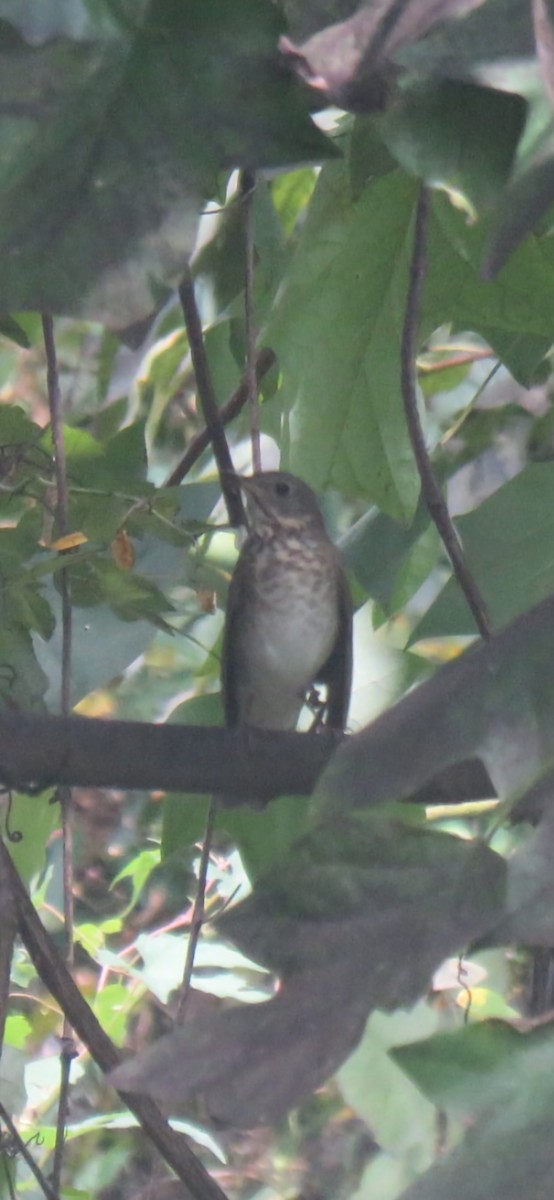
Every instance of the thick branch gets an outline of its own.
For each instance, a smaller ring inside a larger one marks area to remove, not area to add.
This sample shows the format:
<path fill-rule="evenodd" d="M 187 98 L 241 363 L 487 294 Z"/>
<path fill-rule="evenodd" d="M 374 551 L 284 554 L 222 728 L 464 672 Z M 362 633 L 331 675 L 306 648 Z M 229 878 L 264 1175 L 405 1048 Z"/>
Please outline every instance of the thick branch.
<path fill-rule="evenodd" d="M 116 722 L 77 717 L 66 718 L 31 714 L 0 712 L 0 777 L 8 786 L 65 784 L 172 790 L 202 793 L 222 791 L 269 796 L 284 792 L 305 794 L 310 792 L 336 744 L 330 737 L 248 730 L 247 734 L 242 731 L 213 727 L 154 725 L 136 722 Z"/>
<path fill-rule="evenodd" d="M 271 798 L 279 794 L 310 794 L 340 739 L 329 732 L 313 734 L 170 725 L 158 726 L 144 723 L 6 712 L 0 712 L 0 778 L 8 785 L 21 787 L 30 783 L 46 786 L 56 783 L 85 786 L 155 789 L 196 793 L 225 792 Z M 459 800 L 492 796 L 491 782 L 480 764 L 475 764 L 469 777 L 464 763 L 448 773 L 448 790 Z M 425 803 L 446 799 L 440 778 L 425 789 Z"/>

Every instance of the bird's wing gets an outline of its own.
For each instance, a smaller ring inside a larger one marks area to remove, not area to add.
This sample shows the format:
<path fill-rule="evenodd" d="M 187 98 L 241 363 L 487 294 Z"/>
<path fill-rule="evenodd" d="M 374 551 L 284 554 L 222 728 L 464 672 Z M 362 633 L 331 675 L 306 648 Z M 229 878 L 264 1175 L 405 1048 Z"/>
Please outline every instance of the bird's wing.
<path fill-rule="evenodd" d="M 236 666 L 240 665 L 241 649 L 238 632 L 240 608 L 245 592 L 243 585 L 243 576 L 249 566 L 243 553 L 239 558 L 230 583 L 228 594 L 222 650 L 221 669 L 222 695 L 226 724 L 231 727 L 241 722 L 241 708 L 238 684 L 241 675 Z"/>
<path fill-rule="evenodd" d="M 352 680 L 352 631 L 353 615 L 351 594 L 346 574 L 341 566 L 338 575 L 338 601 L 339 623 L 337 636 L 332 652 L 318 675 L 318 680 L 326 684 L 328 691 L 326 705 L 326 723 L 329 728 L 343 731 L 346 725 L 350 700 Z"/>

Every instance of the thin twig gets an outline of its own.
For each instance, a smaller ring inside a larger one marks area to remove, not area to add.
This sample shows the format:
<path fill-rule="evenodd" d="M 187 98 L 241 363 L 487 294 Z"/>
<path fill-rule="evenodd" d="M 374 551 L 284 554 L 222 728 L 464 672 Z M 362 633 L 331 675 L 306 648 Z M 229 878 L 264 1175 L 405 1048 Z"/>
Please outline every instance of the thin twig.
<path fill-rule="evenodd" d="M 52 317 L 43 314 L 42 323 L 47 363 L 47 387 L 54 452 L 57 498 L 57 521 L 59 535 L 63 537 L 69 532 L 69 500 L 62 405 Z M 62 858 L 66 963 L 70 970 L 74 964 L 74 857 L 71 796 L 70 789 L 59 787 L 58 792 L 62 822 Z M 69 1064 L 74 1053 L 72 1029 L 64 1013 L 60 1067 L 61 1074 L 54 1158 L 54 1187 L 59 1191 L 65 1139 L 65 1126 L 68 1112 Z M 68 572 L 65 568 L 59 573 L 62 608 L 61 716 L 69 716 L 71 704 L 72 614 L 71 586 Z"/>
<path fill-rule="evenodd" d="M 115 1069 L 122 1061 L 121 1055 L 100 1024 L 70 975 L 53 941 L 44 928 L 6 849 L 0 841 L 0 862 L 8 873 L 17 910 L 19 933 L 41 980 L 68 1017 L 73 1027 L 102 1071 L 107 1073 Z M 200 1200 L 226 1200 L 225 1195 L 190 1148 L 182 1135 L 172 1129 L 154 1102 L 146 1097 L 121 1091 L 117 1092 L 133 1114 L 162 1157 L 172 1168 L 187 1188 L 187 1196 Z"/>
<path fill-rule="evenodd" d="M 248 383 L 250 414 L 250 427 L 252 451 L 252 464 L 254 473 L 261 471 L 260 416 L 256 368 L 256 349 L 257 333 L 255 317 L 255 203 L 256 177 L 254 171 L 244 170 L 241 176 L 241 191 L 244 201 L 245 255 L 245 323 L 246 345 L 246 376 Z"/>
<path fill-rule="evenodd" d="M 422 185 L 417 203 L 414 238 L 401 348 L 401 385 L 408 430 L 421 481 L 423 495 L 430 515 L 437 528 L 453 567 L 454 572 L 482 637 L 488 640 L 493 632 L 485 601 L 467 565 L 460 541 L 432 467 L 419 419 L 416 384 L 416 363 L 420 309 L 423 286 L 426 270 L 426 249 L 429 206 L 429 191 Z"/>
<path fill-rule="evenodd" d="M 5 1023 L 8 1013 L 12 956 L 17 927 L 17 919 L 14 900 L 11 888 L 9 876 L 0 862 L 0 909 L 2 925 L 0 939 L 0 1055 L 2 1051 Z"/>
<path fill-rule="evenodd" d="M 69 1111 L 69 1091 L 71 1063 L 76 1054 L 72 1030 L 69 1037 L 62 1036 L 62 1045 L 60 1057 L 61 1075 L 57 1112 L 56 1131 L 52 1171 L 52 1182 L 56 1191 L 60 1190 L 66 1131 L 66 1127 Z M 69 1027 L 64 1014 L 64 1030 Z"/>
<path fill-rule="evenodd" d="M 9 1114 L 0 1102 L 0 1118 L 5 1125 L 13 1141 L 17 1148 L 17 1153 L 21 1155 L 37 1181 L 39 1186 L 48 1200 L 59 1200 L 59 1194 L 57 1189 L 51 1186 L 36 1163 L 26 1144 L 21 1137 Z"/>
<path fill-rule="evenodd" d="M 191 441 L 182 458 L 166 480 L 164 486 L 169 487 L 178 485 L 186 476 L 210 443 L 210 435 L 207 428 L 203 428 Z M 241 410 L 249 399 L 249 383 L 246 373 L 228 402 L 219 411 L 219 416 L 222 426 L 227 425 Z M 269 348 L 263 348 L 257 354 L 255 360 L 256 377 L 258 386 L 260 382 L 274 364 L 276 360 L 276 354 Z"/>
<path fill-rule="evenodd" d="M 192 439 L 182 458 L 161 486 L 166 488 L 179 485 L 210 443 L 211 439 L 208 431 L 205 427 Z M 179 532 L 175 524 L 154 508 L 151 497 L 133 499 L 129 507 L 120 519 L 118 530 L 125 530 L 131 517 L 139 511 L 152 511 L 158 522 Z M 219 410 L 221 425 L 225 426 L 237 415 L 248 401 L 248 387 L 244 377 L 228 403 Z M 273 351 L 267 349 L 260 352 L 257 362 L 257 368 L 260 379 L 265 374 L 271 365 L 277 360 Z M 92 489 L 73 488 L 72 491 L 93 494 Z M 131 497 L 122 496 L 123 500 Z M 105 491 L 99 494 L 105 495 Z M 2 487 L 0 482 L 0 492 Z"/>
<path fill-rule="evenodd" d="M 183 976 L 177 1010 L 176 1020 L 180 1025 L 184 1020 L 186 1007 L 190 991 L 195 954 L 204 919 L 207 876 L 212 841 L 217 811 L 217 801 L 212 799 L 209 806 L 206 823 L 200 860 L 196 894 L 191 919 L 189 936 Z"/>
<path fill-rule="evenodd" d="M 61 396 L 52 318 L 45 315 L 42 319 L 43 334 L 47 364 L 47 388 L 54 452 L 57 498 L 57 520 L 59 536 L 65 536 L 69 531 L 69 497 Z M 70 712 L 72 613 L 70 589 L 67 572 L 63 570 L 60 574 L 60 586 L 62 597 L 62 658 L 61 681 L 61 711 L 64 716 Z"/>
<path fill-rule="evenodd" d="M 444 447 L 458 432 L 484 392 L 502 365 L 501 360 L 498 358 L 491 368 L 471 399 L 459 415 L 455 422 L 446 432 L 440 440 L 440 446 Z"/>
<path fill-rule="evenodd" d="M 233 485 L 234 467 L 221 421 L 205 347 L 201 321 L 196 302 L 193 279 L 188 266 L 179 290 L 179 295 L 183 311 L 199 398 L 220 476 L 221 485 L 231 526 L 239 526 L 245 523 L 244 508 L 239 488 Z"/>
<path fill-rule="evenodd" d="M 493 350 L 487 347 L 453 353 L 451 356 L 429 362 L 425 361 L 418 363 L 418 368 L 420 372 L 426 375 L 472 364 L 485 359 L 496 357 Z M 438 348 L 434 351 L 438 354 Z"/>

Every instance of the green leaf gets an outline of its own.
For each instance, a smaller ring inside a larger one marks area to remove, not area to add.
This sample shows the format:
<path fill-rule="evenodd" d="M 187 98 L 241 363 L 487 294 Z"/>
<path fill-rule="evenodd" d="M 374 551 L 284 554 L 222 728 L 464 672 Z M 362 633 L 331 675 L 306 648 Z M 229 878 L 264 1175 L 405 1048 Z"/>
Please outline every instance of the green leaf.
<path fill-rule="evenodd" d="M 14 342 L 19 346 L 27 350 L 30 346 L 30 341 L 25 331 L 15 319 L 7 315 L 0 317 L 0 335 L 5 337 Z"/>
<path fill-rule="evenodd" d="M 426 1037 L 435 1032 L 438 1022 L 438 1015 L 427 1002 L 422 1001 L 409 1011 L 389 1014 L 377 1012 L 371 1016 L 360 1044 L 338 1074 L 338 1082 L 345 1100 L 368 1125 L 380 1147 L 404 1161 L 405 1187 L 433 1161 L 436 1138 L 436 1111 L 433 1102 L 424 1099 L 417 1087 L 390 1056 L 390 1048 L 399 1042 Z"/>
<path fill-rule="evenodd" d="M 489 331 L 495 329 L 504 334 L 511 333 L 516 345 L 524 335 L 554 340 L 554 300 L 552 295 L 551 280 L 554 267 L 554 238 L 532 236 L 514 253 L 496 281 L 485 281 L 481 274 L 487 236 L 487 221 L 470 225 L 445 197 L 436 196 L 433 205 L 434 220 L 431 225 L 428 251 L 431 265 L 430 277 L 426 289 L 426 305 L 435 288 L 444 287 L 445 271 L 447 285 L 450 271 L 455 271 L 454 279 L 450 280 L 449 293 L 453 298 L 452 316 L 458 328 Z M 452 257 L 452 250 L 458 259 L 457 265 Z"/>
<path fill-rule="evenodd" d="M 6 1018 L 4 1034 L 4 1044 L 19 1049 L 24 1049 L 28 1038 L 32 1031 L 32 1027 L 28 1019 L 22 1014 L 13 1013 L 8 1015 Z"/>
<path fill-rule="evenodd" d="M 453 1112 L 458 1117 L 466 1120 L 484 1107 L 488 1107 L 494 1100 L 501 1099 L 504 1105 L 516 1100 L 521 1087 L 520 1071 L 531 1059 L 537 1084 L 535 1102 L 539 1105 L 545 1101 L 540 1092 L 540 1083 L 549 1085 L 552 1064 L 553 1044 L 552 1031 L 538 1031 L 524 1035 L 505 1022 L 489 1021 L 449 1033 L 437 1033 L 432 1037 L 390 1051 L 392 1058 L 434 1105 Z"/>
<path fill-rule="evenodd" d="M 245 805 L 220 812 L 217 824 L 227 831 L 239 848 L 249 878 L 253 881 L 265 872 L 277 861 L 281 859 L 308 828 L 310 800 L 304 796 L 284 796 L 273 802 L 262 811 L 254 810 Z"/>
<path fill-rule="evenodd" d="M 226 207 L 216 226 L 215 236 L 204 245 L 194 261 L 194 275 L 209 287 L 216 315 L 223 313 L 237 296 L 244 291 L 245 277 L 245 233 L 244 204 L 238 195 Z M 262 320 L 271 298 L 279 282 L 286 259 L 283 231 L 267 183 L 262 178 L 256 184 L 253 207 L 254 227 L 253 232 L 256 251 L 255 306 L 258 322 Z"/>
<path fill-rule="evenodd" d="M 535 78 L 529 86 L 530 103 L 526 130 L 519 149 L 513 180 L 503 196 L 489 240 L 484 266 L 486 278 L 494 278 L 516 246 L 537 226 L 554 200 L 554 121 L 552 115 L 552 103 L 548 85 L 543 78 L 541 86 Z M 536 30 L 539 67 L 544 70 L 545 59 L 552 50 L 544 46 L 545 36 Z M 545 5 L 545 21 L 552 20 L 552 16 Z"/>
<path fill-rule="evenodd" d="M 340 547 L 345 563 L 354 573 L 369 595 L 379 602 L 386 612 L 391 612 L 396 605 L 407 600 L 428 575 L 436 560 L 439 548 L 436 533 L 429 523 L 429 518 L 425 506 L 420 504 L 412 522 L 408 528 L 401 527 L 388 516 L 373 509 L 358 520 L 341 540 Z"/>
<path fill-rule="evenodd" d="M 520 96 L 459 82 L 427 80 L 417 82 L 401 91 L 397 102 L 378 123 L 381 135 L 389 148 L 405 168 L 430 184 L 463 195 L 470 206 L 479 212 L 489 210 L 500 197 L 509 175 L 526 116 L 526 104 Z"/>
<path fill-rule="evenodd" d="M 133 999 L 127 987 L 121 983 L 114 983 L 103 987 L 96 995 L 93 1010 L 96 1016 L 111 1039 L 118 1045 L 123 1045 L 127 1035 L 129 1015 L 129 1011 L 133 1006 Z"/>
<path fill-rule="evenodd" d="M 316 172 L 311 168 L 301 168 L 295 171 L 290 171 L 279 176 L 272 182 L 272 197 L 286 236 L 290 236 L 300 216 L 305 210 L 311 198 L 316 182 Z"/>
<path fill-rule="evenodd" d="M 226 0 L 187 0 L 156 0 L 129 8 L 125 19 L 116 17 L 112 5 L 102 9 L 104 19 L 68 13 L 67 6 L 56 16 L 44 14 L 42 0 L 27 0 L 23 11 L 8 6 L 0 32 L 0 66 L 3 83 L 2 97 L 0 245 L 5 266 L 0 295 L 0 307 L 9 312 L 30 306 L 40 311 L 87 314 L 121 329 L 143 318 L 159 305 L 182 274 L 182 266 L 194 246 L 198 215 L 204 197 L 215 190 L 217 171 L 224 166 L 274 167 L 331 156 L 334 149 L 310 121 L 293 80 L 280 69 L 275 57 L 281 22 L 270 0 L 239 0 L 230 8 Z"/>
<path fill-rule="evenodd" d="M 408 442 L 400 388 L 400 346 L 411 244 L 409 228 L 414 199 L 413 184 L 397 171 L 372 178 L 359 195 L 352 197 L 346 165 L 330 165 L 322 171 L 295 256 L 285 278 L 267 336 L 278 352 L 284 381 L 280 395 L 285 421 L 284 452 L 291 467 L 322 491 L 330 482 L 346 492 L 365 492 L 386 514 L 406 520 L 412 515 L 419 485 Z M 473 329 L 487 337 L 521 379 L 532 379 L 554 337 L 554 302 L 551 284 L 554 238 L 526 242 L 493 285 L 480 279 L 487 229 L 469 225 L 444 197 L 435 197 L 429 231 L 428 262 L 420 337 L 449 320 L 458 329 Z"/>
<path fill-rule="evenodd" d="M 18 404 L 5 404 L 0 407 L 0 445 L 4 447 L 12 445 L 25 445 L 25 443 L 34 443 L 42 432 L 39 426 L 33 422 Z"/>
<path fill-rule="evenodd" d="M 266 998 L 269 980 L 266 972 L 235 949 L 214 938 L 198 946 L 194 961 L 193 985 L 196 989 L 227 999 L 241 1000 L 250 1004 Z M 145 966 L 133 971 L 163 1003 L 167 1003 L 172 992 L 179 987 L 182 981 L 187 949 L 188 935 L 165 933 L 159 933 L 154 936 L 147 934 L 138 934 L 137 947 Z"/>
<path fill-rule="evenodd" d="M 8 846 L 15 865 L 24 882 L 28 884 L 45 869 L 47 844 L 51 834 L 60 824 L 60 808 L 58 803 L 53 803 L 53 790 L 49 789 L 37 795 L 29 795 L 19 792 L 13 794 L 9 822 L 10 832 L 20 834 L 22 837 Z"/>
<path fill-rule="evenodd" d="M 83 484 L 88 483 L 91 475 L 96 480 L 96 470 L 100 469 L 105 452 L 101 443 L 87 430 L 65 425 L 63 429 L 64 443 L 67 461 L 71 466 L 71 474 L 72 480 Z M 54 449 L 51 429 L 47 428 L 43 433 L 42 444 L 44 449 L 49 455 L 53 455 Z"/>
<path fill-rule="evenodd" d="M 48 680 L 40 664 L 40 660 L 36 654 L 28 631 L 15 623 L 0 630 L 0 697 L 5 705 L 12 707 L 18 707 L 24 710 L 41 709 L 48 684 Z"/>
<path fill-rule="evenodd" d="M 12 1046 L 4 1045 L 0 1061 L 0 1079 L 2 1083 L 2 1103 L 7 1106 L 9 1111 L 15 1113 L 20 1112 L 26 1105 L 26 1092 L 24 1070 L 28 1060 L 28 1056 L 24 1051 Z"/>
<path fill-rule="evenodd" d="M 98 494 L 91 490 L 70 493 L 69 520 L 71 531 L 82 532 L 90 542 L 111 543 L 132 506 L 132 499 L 111 495 L 108 490 L 103 490 L 105 486 L 99 478 Z"/>
<path fill-rule="evenodd" d="M 15 583 L 11 591 L 12 601 L 14 608 L 14 617 L 19 624 L 30 631 L 37 632 L 43 639 L 47 640 L 52 636 L 55 626 L 55 618 L 49 603 L 36 584 L 24 580 L 20 583 Z"/>
<path fill-rule="evenodd" d="M 547 356 L 552 346 L 552 337 L 523 333 L 519 334 L 509 333 L 496 327 L 487 328 L 484 322 L 480 320 L 479 331 L 484 340 L 490 344 L 515 379 L 525 387 L 531 387 L 544 383 L 550 374 L 551 368 Z"/>
<path fill-rule="evenodd" d="M 440 359 L 434 363 L 432 370 L 420 367 L 419 382 L 423 394 L 427 399 L 437 394 L 456 390 L 467 378 L 470 372 L 471 365 L 469 361 L 463 364 L 440 366 Z"/>
<path fill-rule="evenodd" d="M 377 1200 L 395 1200 L 403 1194 L 412 1177 L 412 1173 L 406 1163 L 395 1156 L 377 1152 L 363 1172 L 359 1187 L 353 1195 L 352 1200 Z"/>
<path fill-rule="evenodd" d="M 111 681 L 145 650 L 154 637 L 155 625 L 148 620 L 123 621 L 109 606 L 98 601 L 96 607 L 75 607 L 73 615 L 71 702 L 75 704 L 96 688 Z M 60 691 L 60 668 L 62 649 L 61 610 L 60 598 L 52 584 L 44 590 L 56 618 L 56 628 L 48 644 L 35 638 L 35 650 L 41 669 L 42 692 L 48 687 L 46 698 L 50 706 L 58 706 Z M 3 676 L 0 668 L 0 683 Z M 29 703 L 21 707 L 30 707 Z"/>
<path fill-rule="evenodd" d="M 554 591 L 554 515 L 554 480 L 550 464 L 537 463 L 529 466 L 489 497 L 475 511 L 456 519 L 456 525 L 462 540 L 469 567 L 488 605 L 494 625 L 498 628 Z M 475 633 L 474 621 L 456 582 L 451 578 L 417 627 L 413 637 L 420 638 Z"/>
<path fill-rule="evenodd" d="M 105 470 L 109 472 L 111 481 L 118 484 L 120 490 L 132 487 L 133 484 L 144 483 L 146 476 L 147 461 L 145 441 L 145 421 L 136 421 L 131 424 L 127 425 L 105 443 Z"/>
<path fill-rule="evenodd" d="M 460 1115 L 470 1127 L 462 1143 L 435 1164 L 427 1174 L 404 1194 L 411 1200 L 436 1200 L 452 1193 L 456 1180 L 462 1178 L 469 1195 L 489 1200 L 515 1200 L 522 1195 L 541 1197 L 548 1194 L 552 1165 L 551 1120 L 554 1109 L 553 1064 L 554 1039 L 551 1026 L 523 1033 L 499 1021 L 490 1021 L 449 1034 L 438 1035 L 427 1041 L 392 1051 L 392 1056 L 425 1093 L 440 1107 Z"/>
<path fill-rule="evenodd" d="M 283 400 L 288 428 L 288 465 L 320 491 L 331 485 L 348 492 L 362 492 L 393 517 L 405 519 L 412 515 L 420 489 L 405 424 L 400 391 L 400 344 L 411 243 L 410 226 L 416 185 L 398 171 L 377 179 L 353 202 L 347 166 L 334 164 L 323 169 L 311 203 L 303 233 L 266 336 L 278 355 L 283 374 Z"/>
<path fill-rule="evenodd" d="M 131 621 L 144 619 L 156 622 L 160 619 L 162 614 L 174 611 L 174 607 L 154 583 L 133 571 L 122 570 L 115 563 L 97 558 L 90 566 L 97 580 L 101 595 L 119 617 L 125 621 Z"/>
<path fill-rule="evenodd" d="M 119 871 L 112 881 L 111 888 L 115 887 L 120 881 L 128 878 L 131 882 L 131 895 L 127 906 L 120 916 L 124 916 L 134 908 L 152 872 L 157 866 L 160 860 L 159 850 L 143 850 Z"/>
<path fill-rule="evenodd" d="M 350 174 L 350 181 L 353 198 L 357 199 L 371 181 L 395 170 L 398 165 L 380 136 L 374 118 L 360 116 L 355 119 L 351 135 L 349 139 L 347 156 Z"/>

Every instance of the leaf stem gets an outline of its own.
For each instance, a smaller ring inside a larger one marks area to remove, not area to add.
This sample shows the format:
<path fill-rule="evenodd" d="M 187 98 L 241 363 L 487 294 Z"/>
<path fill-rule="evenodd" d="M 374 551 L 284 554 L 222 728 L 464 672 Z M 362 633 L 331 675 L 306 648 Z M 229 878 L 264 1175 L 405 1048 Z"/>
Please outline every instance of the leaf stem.
<path fill-rule="evenodd" d="M 401 387 L 408 430 L 421 482 L 422 491 L 431 519 L 435 524 L 451 562 L 454 572 L 482 637 L 488 640 L 493 632 L 485 601 L 467 564 L 460 540 L 434 472 L 425 442 L 418 411 L 416 373 L 418 334 L 423 287 L 426 271 L 427 230 L 430 204 L 429 190 L 422 184 L 416 208 L 414 239 L 401 344 Z"/>
<path fill-rule="evenodd" d="M 212 840 L 217 812 L 217 802 L 213 797 L 209 805 L 201 852 L 196 893 L 191 917 L 188 943 L 182 982 L 177 1010 L 176 1020 L 179 1025 L 184 1021 L 187 1002 L 189 996 L 195 955 L 204 918 L 206 885 Z"/>

